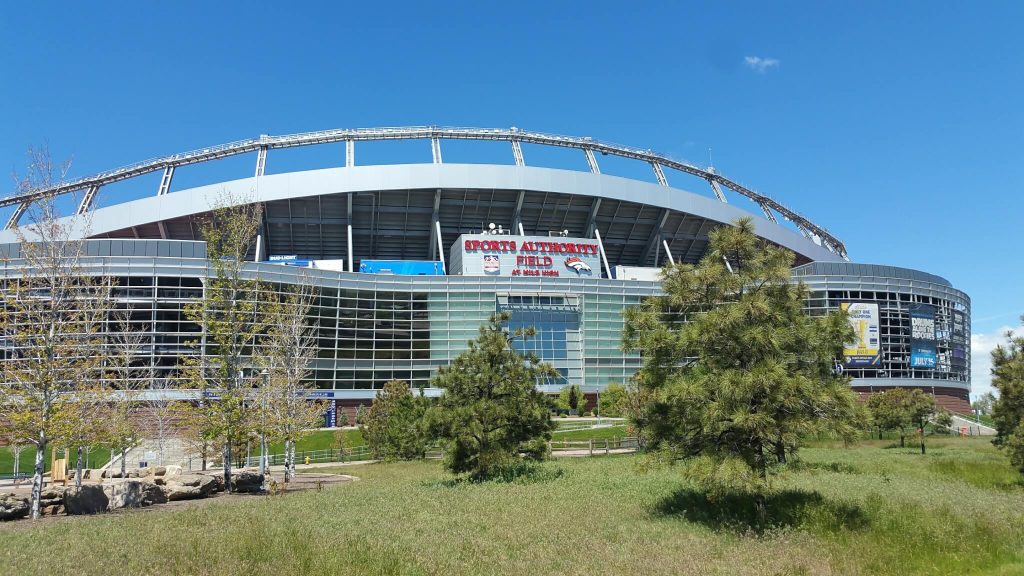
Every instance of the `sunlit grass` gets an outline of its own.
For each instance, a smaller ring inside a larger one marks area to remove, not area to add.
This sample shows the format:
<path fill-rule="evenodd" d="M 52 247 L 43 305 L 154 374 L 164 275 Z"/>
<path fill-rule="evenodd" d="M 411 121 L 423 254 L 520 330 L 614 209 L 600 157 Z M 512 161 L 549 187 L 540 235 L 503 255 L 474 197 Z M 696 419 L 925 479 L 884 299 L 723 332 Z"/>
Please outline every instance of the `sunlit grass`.
<path fill-rule="evenodd" d="M 647 469 L 636 456 L 571 459 L 546 463 L 540 476 L 503 482 L 456 482 L 435 462 L 411 462 L 338 468 L 361 480 L 321 492 L 295 493 L 282 498 L 259 497 L 187 510 L 137 513 L 43 524 L 27 529 L 0 527 L 0 561 L 11 574 L 62 573 L 71 565 L 79 573 L 289 574 L 882 574 L 1015 574 L 1024 572 L 1024 489 L 1003 481 L 1012 468 L 983 440 L 946 439 L 931 443 L 928 456 L 876 442 L 854 448 L 820 447 L 803 450 L 801 461 L 778 475 L 769 504 L 770 528 L 758 536 L 749 499 L 733 497 L 712 502 L 684 482 L 674 468 Z"/>

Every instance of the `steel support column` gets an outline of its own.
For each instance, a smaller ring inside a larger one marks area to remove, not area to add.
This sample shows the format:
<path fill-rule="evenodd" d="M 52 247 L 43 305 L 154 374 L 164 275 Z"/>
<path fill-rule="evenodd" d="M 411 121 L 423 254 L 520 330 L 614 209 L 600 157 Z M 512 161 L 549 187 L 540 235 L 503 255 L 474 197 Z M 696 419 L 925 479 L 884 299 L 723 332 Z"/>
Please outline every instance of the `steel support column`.
<path fill-rule="evenodd" d="M 433 164 L 442 164 L 442 159 L 440 141 L 438 138 L 432 138 L 431 141 Z"/>
<path fill-rule="evenodd" d="M 431 219 L 432 224 L 431 228 L 429 244 L 429 260 L 436 260 L 437 254 L 440 244 L 436 241 L 440 234 L 439 217 L 439 211 L 441 199 L 441 189 L 436 189 L 433 204 L 433 209 Z"/>
<path fill-rule="evenodd" d="M 518 194 L 514 211 L 511 228 L 514 230 L 520 230 L 521 235 L 523 227 L 521 220 L 521 211 L 525 195 L 525 191 L 521 190 Z"/>
<path fill-rule="evenodd" d="M 79 205 L 76 211 L 76 215 L 82 215 L 86 213 L 91 209 L 97 194 L 100 188 L 98 185 L 93 185 L 88 188 Z"/>
<path fill-rule="evenodd" d="M 663 245 L 669 260 L 672 265 L 675 265 L 675 261 L 672 254 L 667 240 L 663 239 L 662 242 Z"/>
<path fill-rule="evenodd" d="M 353 204 L 353 193 L 349 193 L 347 196 L 347 243 L 348 271 L 355 272 L 354 268 L 353 249 L 353 230 L 352 226 Z"/>
<path fill-rule="evenodd" d="M 345 141 L 345 167 L 352 167 L 355 165 L 354 160 L 354 149 L 355 143 L 353 139 L 349 139 Z"/>
<path fill-rule="evenodd" d="M 21 218 L 28 209 L 32 202 L 30 201 L 20 203 L 11 215 L 5 226 L 5 229 L 13 229 L 17 227 Z"/>
<path fill-rule="evenodd" d="M 267 146 L 260 146 L 258 149 L 256 165 L 255 170 L 255 176 L 258 177 L 265 175 L 265 171 L 268 148 Z"/>
<path fill-rule="evenodd" d="M 585 154 L 590 171 L 595 174 L 599 174 L 601 173 L 597 162 L 592 149 L 590 148 L 584 148 Z"/>
<path fill-rule="evenodd" d="M 669 184 L 662 168 L 660 164 L 656 162 L 651 162 L 651 165 L 654 171 L 657 180 L 660 185 L 665 186 L 669 186 Z"/>
<path fill-rule="evenodd" d="M 164 195 L 168 193 L 171 185 L 175 168 L 172 164 L 165 167 L 158 190 L 158 196 Z"/>
<path fill-rule="evenodd" d="M 596 218 L 600 208 L 602 200 L 600 197 L 595 197 L 592 203 L 584 233 L 585 237 L 590 237 L 596 229 Z"/>
<path fill-rule="evenodd" d="M 440 222 L 435 220 L 434 224 L 435 224 L 437 243 L 437 249 L 440 256 L 440 260 L 442 264 L 442 272 L 447 275 L 445 259 L 443 249 L 443 239 L 442 239 Z"/>
<path fill-rule="evenodd" d="M 768 220 L 772 221 L 774 223 L 778 222 L 775 216 L 771 210 L 766 204 L 762 202 L 758 202 L 758 204 Z"/>
<path fill-rule="evenodd" d="M 611 279 L 614 278 L 608 262 L 602 239 L 599 231 L 596 227 L 594 231 L 601 255 L 602 261 L 606 270 L 607 278 Z"/>
<path fill-rule="evenodd" d="M 724 203 L 728 203 L 728 201 L 717 181 L 713 179 L 707 179 L 710 185 L 717 198 Z"/>
<path fill-rule="evenodd" d="M 650 255 L 651 251 L 656 249 L 658 243 L 662 238 L 664 226 L 670 214 L 669 209 L 662 209 L 657 221 L 657 225 L 652 230 L 640 259 L 641 265 L 645 265 Z"/>
<path fill-rule="evenodd" d="M 513 140 L 511 141 L 515 163 L 515 165 L 520 166 L 525 166 L 524 158 L 522 153 L 521 144 L 519 140 Z"/>

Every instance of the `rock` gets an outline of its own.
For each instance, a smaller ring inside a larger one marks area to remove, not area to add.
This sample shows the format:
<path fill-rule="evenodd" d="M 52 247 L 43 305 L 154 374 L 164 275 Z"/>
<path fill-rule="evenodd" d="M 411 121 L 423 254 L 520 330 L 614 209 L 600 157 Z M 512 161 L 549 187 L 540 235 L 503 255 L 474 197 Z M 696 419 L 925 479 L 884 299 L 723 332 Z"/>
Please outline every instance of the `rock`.
<path fill-rule="evenodd" d="M 95 514 L 107 510 L 109 503 L 109 499 L 102 486 L 96 485 L 84 485 L 79 488 L 68 488 L 64 494 L 64 507 L 68 515 L 76 515 Z"/>
<path fill-rule="evenodd" d="M 63 505 L 58 504 L 44 507 L 41 507 L 41 514 L 44 516 L 54 516 L 64 514 L 65 510 Z"/>
<path fill-rule="evenodd" d="M 154 469 L 146 467 L 147 468 L 141 468 L 137 470 L 137 476 L 132 477 L 145 478 L 154 475 Z"/>
<path fill-rule="evenodd" d="M 109 484 L 103 487 L 109 499 L 108 509 L 112 510 L 120 508 L 135 508 L 168 502 L 167 495 L 163 488 L 152 482 L 141 480 L 126 480 L 125 482 L 114 484 Z"/>
<path fill-rule="evenodd" d="M 0 521 L 12 520 L 28 516 L 30 509 L 29 499 L 25 498 L 19 498 L 13 494 L 9 494 L 0 499 Z"/>
<path fill-rule="evenodd" d="M 167 468 L 163 466 L 158 466 L 153 469 L 153 475 L 156 476 L 163 476 L 166 474 Z"/>
<path fill-rule="evenodd" d="M 164 476 L 178 476 L 182 474 L 182 467 L 177 465 L 168 465 L 164 467 L 166 471 Z"/>
<path fill-rule="evenodd" d="M 168 496 L 164 487 L 156 484 L 145 483 L 143 486 L 142 506 L 148 506 L 156 504 L 163 504 L 168 502 Z"/>
<path fill-rule="evenodd" d="M 237 493 L 259 493 L 263 491 L 263 485 L 264 477 L 257 472 L 246 470 L 241 470 L 234 473 L 231 478 L 232 490 Z"/>
<path fill-rule="evenodd" d="M 204 496 L 197 487 L 186 486 L 178 484 L 171 484 L 166 487 L 167 489 L 166 497 L 168 501 L 174 501 L 196 499 L 201 498 Z"/>
<path fill-rule="evenodd" d="M 41 493 L 41 500 L 62 500 L 66 488 L 62 486 L 58 487 L 52 485 L 51 487 L 43 489 Z"/>

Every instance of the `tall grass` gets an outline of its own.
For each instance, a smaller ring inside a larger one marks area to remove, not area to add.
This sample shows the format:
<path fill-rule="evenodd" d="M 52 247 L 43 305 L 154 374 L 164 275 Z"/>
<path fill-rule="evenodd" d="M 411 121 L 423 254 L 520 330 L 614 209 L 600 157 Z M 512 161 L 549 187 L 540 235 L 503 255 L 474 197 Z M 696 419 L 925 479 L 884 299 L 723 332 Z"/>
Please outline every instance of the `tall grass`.
<path fill-rule="evenodd" d="M 132 513 L 16 527 L 0 525 L 0 558 L 7 574 L 61 573 L 73 565 L 76 573 L 290 574 L 894 574 L 1024 573 L 1024 488 L 962 477 L 944 461 L 964 459 L 1009 467 L 982 442 L 954 440 L 934 444 L 928 455 L 871 444 L 849 449 L 826 447 L 803 450 L 801 462 L 780 472 L 769 505 L 770 529 L 759 534 L 751 529 L 751 504 L 739 496 L 712 502 L 684 482 L 673 468 L 647 469 L 636 456 L 562 460 L 545 464 L 540 477 L 481 483 L 455 481 L 434 462 L 413 462 L 341 468 L 361 480 L 320 492 L 295 493 L 282 498 L 253 497 L 186 510 Z"/>

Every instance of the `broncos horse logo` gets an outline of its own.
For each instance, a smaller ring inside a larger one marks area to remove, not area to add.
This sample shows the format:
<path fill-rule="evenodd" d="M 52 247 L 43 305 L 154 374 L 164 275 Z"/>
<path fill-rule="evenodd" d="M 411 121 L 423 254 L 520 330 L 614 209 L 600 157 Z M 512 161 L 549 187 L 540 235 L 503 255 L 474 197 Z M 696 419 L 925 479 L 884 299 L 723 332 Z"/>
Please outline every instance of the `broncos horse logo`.
<path fill-rule="evenodd" d="M 569 268 L 573 269 L 578 275 L 582 274 L 585 271 L 589 273 L 593 271 L 589 265 L 579 258 L 574 256 L 575 257 L 570 257 L 565 260 L 565 265 Z"/>

